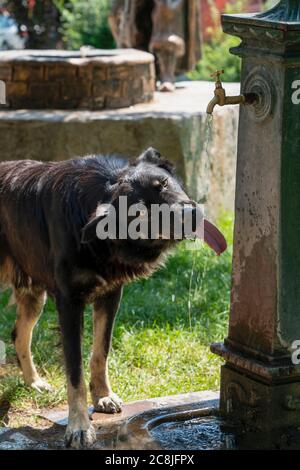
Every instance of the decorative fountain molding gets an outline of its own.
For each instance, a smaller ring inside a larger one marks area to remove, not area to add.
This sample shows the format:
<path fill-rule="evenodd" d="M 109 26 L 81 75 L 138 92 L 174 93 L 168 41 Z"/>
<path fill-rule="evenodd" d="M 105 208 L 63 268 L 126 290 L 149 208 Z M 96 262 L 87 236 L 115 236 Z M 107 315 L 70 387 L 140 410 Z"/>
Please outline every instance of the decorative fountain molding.
<path fill-rule="evenodd" d="M 241 106 L 239 128 L 233 265 L 229 335 L 223 344 L 212 344 L 212 350 L 226 359 L 221 376 L 221 411 L 224 416 L 236 419 L 258 430 L 271 431 L 282 428 L 300 425 L 300 366 L 292 362 L 293 342 L 300 339 L 300 252 L 299 248 L 300 230 L 299 214 L 300 202 L 299 182 L 300 178 L 299 156 L 300 152 L 299 127 L 300 95 L 300 6 L 297 0 L 282 0 L 276 7 L 262 14 L 246 15 L 223 15 L 222 22 L 224 31 L 242 38 L 242 44 L 232 51 L 242 57 L 242 92 L 255 91 L 262 98 L 257 110 Z"/>
<path fill-rule="evenodd" d="M 94 110 L 127 107 L 139 103 L 145 103 L 152 100 L 155 87 L 155 77 L 154 58 L 151 54 L 134 50 L 99 50 L 93 49 L 82 52 L 77 51 L 27 51 L 2 52 L 0 58 L 0 79 L 6 82 L 7 107 L 11 109 L 87 109 Z"/>
<path fill-rule="evenodd" d="M 255 15 L 259 18 L 266 19 L 269 21 L 282 22 L 300 22 L 300 5 L 298 0 L 281 0 L 279 4 L 278 4 L 270 10 L 259 15 Z"/>
<path fill-rule="evenodd" d="M 296 0 L 281 0 L 278 5 L 266 12 L 256 14 L 232 15 L 223 15 L 223 30 L 229 34 L 240 37 L 243 41 L 242 45 L 247 41 L 247 49 L 258 46 L 258 50 L 265 51 L 269 54 L 273 53 L 276 54 L 295 46 L 300 43 L 299 27 L 300 15 L 300 3 Z M 236 48 L 236 52 L 242 52 L 243 48 Z"/>

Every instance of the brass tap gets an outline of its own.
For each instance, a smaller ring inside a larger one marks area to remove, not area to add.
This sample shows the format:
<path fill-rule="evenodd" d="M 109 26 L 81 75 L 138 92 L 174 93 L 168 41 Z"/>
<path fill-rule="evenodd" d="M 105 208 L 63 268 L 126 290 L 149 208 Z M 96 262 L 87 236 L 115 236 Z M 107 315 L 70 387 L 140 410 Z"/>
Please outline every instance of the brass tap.
<path fill-rule="evenodd" d="M 224 72 L 224 70 L 220 70 L 213 73 L 210 77 L 216 78 L 215 86 L 214 97 L 210 102 L 207 107 L 206 113 L 211 115 L 216 105 L 222 106 L 238 104 L 253 104 L 257 97 L 252 93 L 247 94 L 243 94 L 236 96 L 226 96 L 226 92 L 222 85 L 220 77 Z"/>

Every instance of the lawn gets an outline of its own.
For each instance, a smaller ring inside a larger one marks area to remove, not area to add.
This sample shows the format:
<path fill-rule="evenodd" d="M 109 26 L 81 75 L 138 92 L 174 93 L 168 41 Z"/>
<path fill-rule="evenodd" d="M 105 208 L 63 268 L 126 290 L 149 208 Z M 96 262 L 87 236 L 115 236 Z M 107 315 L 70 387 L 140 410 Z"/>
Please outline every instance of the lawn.
<path fill-rule="evenodd" d="M 227 238 L 229 249 L 220 257 L 215 256 L 207 247 L 200 246 L 182 243 L 170 257 L 165 267 L 159 270 L 151 279 L 138 281 L 126 287 L 120 311 L 115 325 L 112 349 L 109 362 L 111 380 L 114 390 L 126 401 L 210 389 L 218 389 L 220 360 L 208 350 L 210 342 L 220 340 L 226 335 L 228 319 L 230 276 L 232 248 L 232 216 L 227 214 L 221 218 L 219 224 Z M 23 384 L 22 378 L 17 366 L 13 347 L 10 338 L 15 316 L 15 308 L 7 306 L 9 299 L 9 290 L 1 293 L 0 306 L 0 339 L 7 344 L 7 365 L 0 367 L 0 426 L 1 424 L 1 408 L 9 404 L 11 410 L 23 411 L 66 404 L 66 390 L 61 347 L 56 313 L 53 302 L 49 300 L 35 330 L 33 341 L 33 354 L 40 373 L 55 387 L 55 392 L 51 393 L 44 392 L 40 394 L 27 389 Z M 87 308 L 85 315 L 84 356 L 86 376 L 88 381 L 88 365 L 92 335 L 92 321 L 91 308 Z"/>

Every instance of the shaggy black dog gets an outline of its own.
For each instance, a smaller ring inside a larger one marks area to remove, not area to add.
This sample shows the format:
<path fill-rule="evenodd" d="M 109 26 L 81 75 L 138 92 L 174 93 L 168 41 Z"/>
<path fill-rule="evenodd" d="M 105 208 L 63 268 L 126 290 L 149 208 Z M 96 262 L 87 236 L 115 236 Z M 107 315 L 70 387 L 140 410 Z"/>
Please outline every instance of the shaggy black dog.
<path fill-rule="evenodd" d="M 39 377 L 31 357 L 31 341 L 32 331 L 42 310 L 47 292 L 55 299 L 59 318 L 66 366 L 68 387 L 69 419 L 66 434 L 66 445 L 78 448 L 92 444 L 96 437 L 87 412 L 87 400 L 82 368 L 81 338 L 83 325 L 83 313 L 86 303 L 92 302 L 94 306 L 94 338 L 91 362 L 91 379 L 90 388 L 95 410 L 112 413 L 121 411 L 122 401 L 111 390 L 107 373 L 107 359 L 114 320 L 122 294 L 122 287 L 125 283 L 142 276 L 148 276 L 161 264 L 166 253 L 177 241 L 160 235 L 157 239 L 112 239 L 100 240 L 96 233 L 97 224 L 103 217 L 102 204 L 117 205 L 120 196 L 126 196 L 129 204 L 142 202 L 148 207 L 152 204 L 182 205 L 187 204 L 195 210 L 195 205 L 186 194 L 180 182 L 176 177 L 172 165 L 161 157 L 158 151 L 151 148 L 133 162 L 114 157 L 92 156 L 60 162 L 43 163 L 34 161 L 20 161 L 0 163 L 0 262 L 1 282 L 13 286 L 17 307 L 17 318 L 13 334 L 17 355 L 27 384 L 37 389 L 49 388 L 48 384 Z M 218 231 L 208 223 L 205 228 L 205 240 L 220 254 L 226 247 L 226 243 Z"/>

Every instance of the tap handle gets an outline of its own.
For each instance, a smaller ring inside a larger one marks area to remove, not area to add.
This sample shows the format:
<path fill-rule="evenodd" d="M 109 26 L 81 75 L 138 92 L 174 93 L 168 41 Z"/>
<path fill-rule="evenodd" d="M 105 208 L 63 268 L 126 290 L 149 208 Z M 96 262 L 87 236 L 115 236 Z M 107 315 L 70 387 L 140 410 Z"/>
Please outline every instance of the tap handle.
<path fill-rule="evenodd" d="M 221 84 L 221 80 L 220 77 L 223 73 L 224 75 L 224 70 L 219 70 L 215 71 L 212 75 L 211 73 L 211 77 L 216 79 L 216 82 L 220 82 Z"/>

